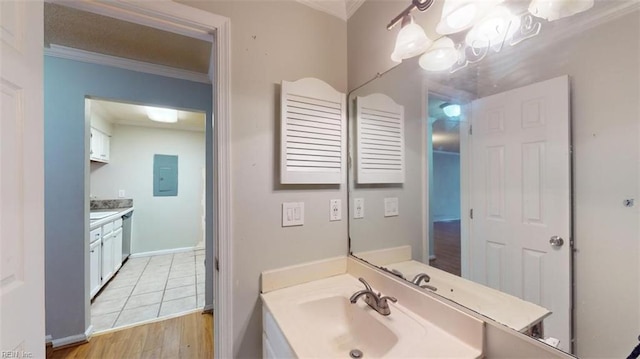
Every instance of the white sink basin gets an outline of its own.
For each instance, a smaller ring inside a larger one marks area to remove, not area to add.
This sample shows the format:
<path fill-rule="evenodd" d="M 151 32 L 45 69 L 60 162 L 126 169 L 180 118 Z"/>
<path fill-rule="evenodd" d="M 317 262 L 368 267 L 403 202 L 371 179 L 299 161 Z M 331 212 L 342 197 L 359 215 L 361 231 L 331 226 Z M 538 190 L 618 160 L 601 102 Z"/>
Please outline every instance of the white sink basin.
<path fill-rule="evenodd" d="M 353 349 L 361 350 L 368 357 L 384 357 L 398 342 L 398 336 L 373 315 L 380 315 L 369 310 L 353 304 L 346 297 L 340 296 L 334 296 L 315 300 L 301 304 L 300 309 L 303 317 L 299 319 L 311 324 L 307 329 L 310 334 L 322 341 L 320 344 L 328 348 L 334 348 L 340 352 L 348 355 L 349 351 Z"/>
<path fill-rule="evenodd" d="M 115 214 L 119 212 L 116 211 L 109 211 L 105 212 L 90 212 L 90 220 L 97 220 L 102 219 Z"/>
<path fill-rule="evenodd" d="M 349 358 L 349 352 L 355 349 L 362 351 L 364 358 L 476 358 L 481 356 L 482 352 L 480 348 L 474 348 L 450 333 L 406 308 L 400 303 L 390 303 L 391 314 L 385 317 L 366 305 L 362 297 L 354 305 L 349 301 L 349 297 L 364 286 L 353 277 L 345 274 L 315 281 L 263 294 L 264 303 L 277 322 L 295 354 L 299 358 Z M 472 326 L 477 329 L 476 335 L 482 336 L 481 322 L 469 317 L 476 324 Z M 383 293 L 389 295 L 394 293 Z"/>

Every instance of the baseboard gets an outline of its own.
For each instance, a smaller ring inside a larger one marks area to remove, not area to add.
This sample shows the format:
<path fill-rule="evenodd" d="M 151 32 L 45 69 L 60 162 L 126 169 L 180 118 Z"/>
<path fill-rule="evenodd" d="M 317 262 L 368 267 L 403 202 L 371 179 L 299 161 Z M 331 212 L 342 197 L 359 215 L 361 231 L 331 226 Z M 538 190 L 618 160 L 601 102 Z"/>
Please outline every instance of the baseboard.
<path fill-rule="evenodd" d="M 429 258 L 429 260 L 435 260 L 436 258 L 436 256 L 434 255 L 430 255 Z"/>
<path fill-rule="evenodd" d="M 45 342 L 47 346 L 52 346 L 52 342 L 53 340 L 51 335 L 49 334 L 45 336 Z"/>
<path fill-rule="evenodd" d="M 144 252 L 138 253 L 134 253 L 130 254 L 129 258 L 135 258 L 151 256 L 171 254 L 186 252 L 193 251 L 200 248 L 196 247 L 182 247 L 180 248 L 169 249 L 154 251 Z"/>
<path fill-rule="evenodd" d="M 212 304 L 208 305 L 207 305 L 203 308 L 203 312 L 208 313 L 213 313 L 214 305 Z"/>
<path fill-rule="evenodd" d="M 57 349 L 64 347 L 73 346 L 81 344 L 88 342 L 94 330 L 91 324 L 84 333 L 70 336 L 58 339 L 52 339 L 50 335 L 47 336 L 47 340 L 51 339 L 51 343 L 52 348 Z"/>

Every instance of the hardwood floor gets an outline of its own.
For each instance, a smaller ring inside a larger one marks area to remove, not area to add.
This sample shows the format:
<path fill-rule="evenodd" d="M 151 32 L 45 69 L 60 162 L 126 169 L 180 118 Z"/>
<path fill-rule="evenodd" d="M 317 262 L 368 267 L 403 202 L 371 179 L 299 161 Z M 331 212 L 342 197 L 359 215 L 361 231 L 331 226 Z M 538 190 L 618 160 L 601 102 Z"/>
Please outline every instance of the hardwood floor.
<path fill-rule="evenodd" d="M 89 343 L 67 348 L 57 349 L 47 355 L 48 359 L 84 358 L 117 359 L 124 358 L 128 359 L 149 358 L 157 359 L 162 358 L 212 358 L 214 354 L 213 333 L 213 315 L 209 313 L 196 312 L 183 316 L 112 332 L 93 336 Z"/>
<path fill-rule="evenodd" d="M 461 265 L 460 226 L 460 220 L 434 222 L 434 228 L 435 260 L 430 260 L 430 265 L 455 275 L 461 276 Z"/>

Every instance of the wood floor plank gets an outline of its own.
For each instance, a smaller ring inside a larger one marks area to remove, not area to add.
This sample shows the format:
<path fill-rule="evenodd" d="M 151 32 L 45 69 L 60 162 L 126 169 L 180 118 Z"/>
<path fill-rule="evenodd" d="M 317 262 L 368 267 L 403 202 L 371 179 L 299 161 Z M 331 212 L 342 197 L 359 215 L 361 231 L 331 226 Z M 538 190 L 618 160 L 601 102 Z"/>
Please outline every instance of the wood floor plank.
<path fill-rule="evenodd" d="M 213 357 L 213 316 L 209 313 L 194 312 L 187 315 L 158 322 L 146 324 L 92 337 L 89 343 L 76 346 L 49 351 L 46 359 L 86 359 L 125 358 L 130 359 L 145 358 L 198 358 Z"/>
<path fill-rule="evenodd" d="M 461 275 L 461 269 L 460 220 L 453 220 L 451 221 L 444 221 L 434 222 L 434 250 L 436 258 L 435 260 L 430 260 L 430 265 L 437 268 L 459 276 Z"/>

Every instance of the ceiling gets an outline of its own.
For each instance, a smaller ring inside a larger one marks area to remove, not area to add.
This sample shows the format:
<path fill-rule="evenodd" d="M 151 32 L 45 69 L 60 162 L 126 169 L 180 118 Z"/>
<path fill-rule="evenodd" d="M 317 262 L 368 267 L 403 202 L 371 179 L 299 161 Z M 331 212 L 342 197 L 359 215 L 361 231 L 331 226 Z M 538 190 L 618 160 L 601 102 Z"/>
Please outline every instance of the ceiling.
<path fill-rule="evenodd" d="M 203 112 L 198 112 L 182 110 L 178 110 L 178 122 L 172 124 L 155 122 L 148 118 L 146 110 L 148 106 L 144 105 L 126 103 L 97 99 L 90 99 L 91 103 L 91 114 L 99 116 L 108 122 L 115 124 L 128 125 L 158 128 L 204 132 L 205 128 L 206 114 Z"/>
<path fill-rule="evenodd" d="M 210 42 L 121 20 L 51 3 L 45 1 L 44 10 L 44 39 L 46 48 L 53 44 L 111 56 L 118 57 L 195 72 L 208 75 L 212 46 Z"/>

